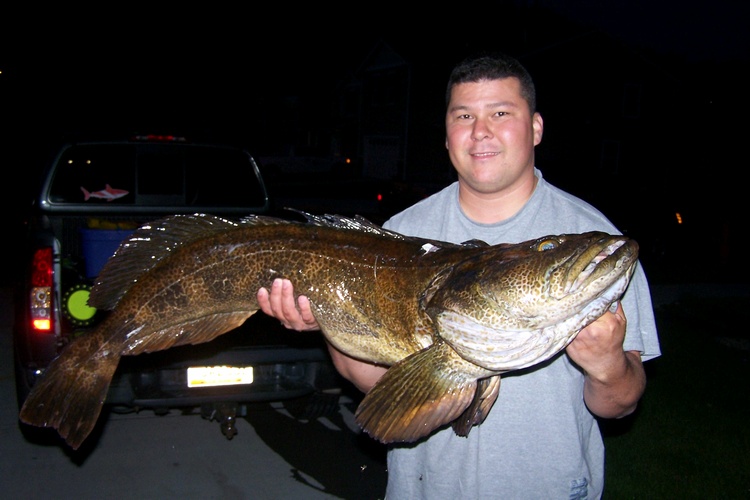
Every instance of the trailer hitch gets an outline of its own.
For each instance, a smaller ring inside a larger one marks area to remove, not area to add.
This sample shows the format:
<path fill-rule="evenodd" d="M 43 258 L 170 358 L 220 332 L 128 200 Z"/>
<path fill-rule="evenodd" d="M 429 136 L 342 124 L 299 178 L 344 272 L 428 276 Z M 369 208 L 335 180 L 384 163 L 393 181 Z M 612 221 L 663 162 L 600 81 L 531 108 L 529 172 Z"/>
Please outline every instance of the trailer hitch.
<path fill-rule="evenodd" d="M 201 416 L 209 421 L 214 420 L 219 421 L 222 434 L 230 440 L 237 434 L 236 421 L 237 411 L 238 407 L 237 403 L 231 402 L 223 402 L 219 403 L 201 405 Z"/>

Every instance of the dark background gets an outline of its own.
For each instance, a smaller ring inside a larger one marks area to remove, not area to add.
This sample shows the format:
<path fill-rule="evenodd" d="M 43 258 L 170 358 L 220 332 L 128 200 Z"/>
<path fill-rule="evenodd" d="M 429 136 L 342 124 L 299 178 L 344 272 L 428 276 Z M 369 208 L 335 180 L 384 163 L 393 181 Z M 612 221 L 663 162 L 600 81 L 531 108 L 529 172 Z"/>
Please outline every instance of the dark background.
<path fill-rule="evenodd" d="M 315 145 L 351 126 L 341 114 L 351 82 L 361 81 L 374 53 L 386 46 L 408 67 L 408 149 L 396 180 L 430 193 L 454 179 L 444 148 L 444 88 L 450 68 L 465 55 L 479 49 L 502 50 L 520 58 L 536 79 L 540 110 L 545 120 L 545 137 L 538 149 L 537 164 L 550 181 L 598 205 L 624 232 L 630 232 L 644 244 L 644 255 L 669 253 L 676 269 L 694 269 L 697 261 L 706 269 L 691 273 L 701 281 L 746 280 L 748 271 L 737 271 L 741 235 L 746 226 L 740 203 L 744 178 L 749 44 L 746 24 L 748 8 L 742 2 L 637 2 L 582 2 L 567 7 L 551 1 L 497 2 L 491 5 L 450 5 L 407 13 L 403 5 L 372 4 L 339 8 L 247 5 L 228 9 L 216 4 L 193 10 L 137 4 L 113 7 L 107 11 L 4 8 L 0 19 L 0 159 L 6 187 L 2 208 L 13 217 L 22 214 L 43 164 L 63 140 L 91 137 L 125 137 L 134 133 L 168 133 L 241 144 L 262 158 L 294 145 Z M 361 163 L 363 152 L 356 138 L 344 144 L 345 153 Z M 677 211 L 684 220 L 679 228 L 672 222 Z M 606 144 L 617 144 L 615 162 Z M 636 101 L 628 102 L 628 89 L 635 89 Z"/>

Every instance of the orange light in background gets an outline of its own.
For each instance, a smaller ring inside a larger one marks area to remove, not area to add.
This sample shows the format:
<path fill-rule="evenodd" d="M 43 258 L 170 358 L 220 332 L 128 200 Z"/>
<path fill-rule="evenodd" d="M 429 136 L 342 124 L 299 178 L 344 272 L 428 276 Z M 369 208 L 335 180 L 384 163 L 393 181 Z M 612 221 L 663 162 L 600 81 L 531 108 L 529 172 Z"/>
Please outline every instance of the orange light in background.
<path fill-rule="evenodd" d="M 682 217 L 680 213 L 678 212 L 675 213 L 677 224 L 682 224 Z"/>

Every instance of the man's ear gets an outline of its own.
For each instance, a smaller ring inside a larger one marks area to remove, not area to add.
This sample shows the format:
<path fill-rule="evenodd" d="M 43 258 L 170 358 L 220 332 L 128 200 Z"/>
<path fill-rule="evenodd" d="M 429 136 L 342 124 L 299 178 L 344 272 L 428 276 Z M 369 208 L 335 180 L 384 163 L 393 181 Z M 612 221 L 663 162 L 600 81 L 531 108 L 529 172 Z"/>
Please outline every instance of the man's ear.
<path fill-rule="evenodd" d="M 543 120 L 541 115 L 537 111 L 532 118 L 532 125 L 534 133 L 534 145 L 536 146 L 541 142 L 543 134 Z"/>

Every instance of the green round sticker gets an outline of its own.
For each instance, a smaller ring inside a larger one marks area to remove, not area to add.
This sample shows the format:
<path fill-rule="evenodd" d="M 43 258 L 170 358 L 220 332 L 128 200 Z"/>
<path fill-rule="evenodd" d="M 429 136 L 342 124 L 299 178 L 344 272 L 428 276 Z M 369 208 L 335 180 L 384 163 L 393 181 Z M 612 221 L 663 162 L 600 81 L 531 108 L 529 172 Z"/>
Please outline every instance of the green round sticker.
<path fill-rule="evenodd" d="M 85 322 L 91 319 L 97 311 L 97 309 L 88 305 L 88 300 L 90 293 L 90 289 L 84 285 L 79 285 L 73 289 L 67 294 L 65 304 L 70 317 L 72 320 L 80 322 Z"/>

